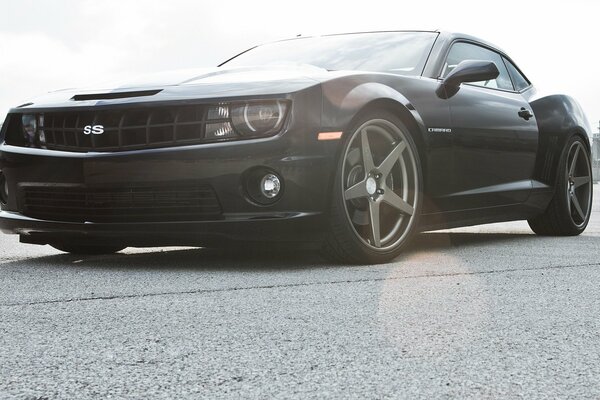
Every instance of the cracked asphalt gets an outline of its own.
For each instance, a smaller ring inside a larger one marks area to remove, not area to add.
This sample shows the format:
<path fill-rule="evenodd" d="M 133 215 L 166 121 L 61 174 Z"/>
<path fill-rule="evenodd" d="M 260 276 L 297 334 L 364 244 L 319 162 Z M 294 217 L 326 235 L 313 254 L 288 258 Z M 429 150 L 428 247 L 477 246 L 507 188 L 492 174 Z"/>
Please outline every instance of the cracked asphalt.
<path fill-rule="evenodd" d="M 0 235 L 0 399 L 197 398 L 217 399 L 394 398 L 512 398 L 600 398 L 600 201 L 595 200 L 592 219 L 586 232 L 580 237 L 552 238 L 534 236 L 524 221 L 420 234 L 410 249 L 392 263 L 373 266 L 330 265 L 307 251 L 241 254 L 188 248 L 128 249 L 116 255 L 81 258 L 60 253 L 50 248 L 19 244 L 16 236 Z M 596 199 L 600 198 L 600 187 L 595 185 Z"/>

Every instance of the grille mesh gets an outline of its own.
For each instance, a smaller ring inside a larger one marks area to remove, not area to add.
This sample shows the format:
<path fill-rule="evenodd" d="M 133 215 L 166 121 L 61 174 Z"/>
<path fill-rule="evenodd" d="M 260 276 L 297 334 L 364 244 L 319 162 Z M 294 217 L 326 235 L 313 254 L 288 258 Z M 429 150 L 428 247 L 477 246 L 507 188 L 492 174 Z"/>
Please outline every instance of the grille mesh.
<path fill-rule="evenodd" d="M 161 147 L 167 147 L 216 141 L 226 139 L 212 133 L 215 127 L 220 127 L 230 123 L 227 118 L 212 118 L 207 122 L 207 110 L 211 107 L 200 105 L 189 105 L 191 106 L 137 108 L 133 109 L 116 109 L 91 111 L 47 112 L 38 116 L 40 137 L 38 146 L 54 150 L 77 152 L 87 152 L 92 151 L 109 152 Z M 85 134 L 84 129 L 102 124 L 103 134 Z M 208 123 L 210 133 L 206 135 Z"/>
<path fill-rule="evenodd" d="M 145 186 L 121 188 L 96 188 L 81 186 L 55 185 L 22 185 L 22 213 L 27 216 L 48 220 L 70 222 L 157 222 L 219 219 L 221 215 L 221 207 L 213 189 L 209 185 L 189 184 L 171 184 L 159 186 Z"/>

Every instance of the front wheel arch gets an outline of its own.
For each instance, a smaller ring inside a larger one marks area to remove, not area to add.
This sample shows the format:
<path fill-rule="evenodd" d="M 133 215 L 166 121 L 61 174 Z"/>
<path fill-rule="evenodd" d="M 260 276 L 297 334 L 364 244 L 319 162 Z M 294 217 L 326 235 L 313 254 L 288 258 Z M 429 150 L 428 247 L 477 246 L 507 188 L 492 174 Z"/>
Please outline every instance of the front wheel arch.
<path fill-rule="evenodd" d="M 343 134 L 336 152 L 334 165 L 336 169 L 342 155 L 344 146 L 347 136 L 353 132 L 348 132 L 357 122 L 371 113 L 379 111 L 388 112 L 398 117 L 407 128 L 411 137 L 415 143 L 421 163 L 421 168 L 423 179 L 423 191 L 426 192 L 427 161 L 426 144 L 422 127 L 421 127 L 410 110 L 400 102 L 389 98 L 380 98 L 371 101 L 363 106 L 343 129 Z M 336 170 L 334 169 L 330 175 L 330 184 L 328 188 L 328 204 L 330 204 L 333 194 L 331 189 L 334 183 Z"/>
<path fill-rule="evenodd" d="M 372 101 L 366 104 L 357 112 L 355 116 L 344 130 L 344 133 L 347 134 L 346 130 L 355 125 L 357 120 L 362 118 L 369 113 L 377 111 L 382 111 L 389 112 L 397 116 L 407 127 L 412 138 L 415 142 L 422 164 L 423 174 L 426 175 L 425 167 L 427 163 L 423 162 L 426 158 L 426 143 L 422 124 L 418 123 L 413 114 L 405 105 L 395 100 L 387 98 L 381 98 Z"/>

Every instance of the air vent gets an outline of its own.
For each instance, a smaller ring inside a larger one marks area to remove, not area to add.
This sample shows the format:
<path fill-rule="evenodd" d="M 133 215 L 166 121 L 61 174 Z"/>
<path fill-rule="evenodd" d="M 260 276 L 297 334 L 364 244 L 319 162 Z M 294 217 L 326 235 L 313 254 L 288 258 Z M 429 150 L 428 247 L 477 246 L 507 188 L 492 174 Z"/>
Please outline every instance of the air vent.
<path fill-rule="evenodd" d="M 104 100 L 117 99 L 138 97 L 151 96 L 155 95 L 162 91 L 162 88 L 157 90 L 147 90 L 141 91 L 121 92 L 103 93 L 95 94 L 82 94 L 74 96 L 70 99 L 76 101 L 97 100 Z"/>
<path fill-rule="evenodd" d="M 84 185 L 38 184 L 22 184 L 22 213 L 30 217 L 56 221 L 112 223 L 213 220 L 221 218 L 221 207 L 214 190 L 210 186 L 194 182 L 172 182 L 152 185 L 140 185 L 130 184 L 126 187 L 89 187 Z"/>

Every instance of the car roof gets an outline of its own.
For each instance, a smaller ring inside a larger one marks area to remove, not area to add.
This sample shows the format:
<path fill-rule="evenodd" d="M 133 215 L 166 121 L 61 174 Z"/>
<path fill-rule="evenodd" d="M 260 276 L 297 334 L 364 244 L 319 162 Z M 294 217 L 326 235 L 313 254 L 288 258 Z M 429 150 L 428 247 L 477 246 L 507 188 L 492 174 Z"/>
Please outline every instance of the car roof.
<path fill-rule="evenodd" d="M 506 52 L 494 44 L 472 35 L 465 34 L 458 32 L 454 32 L 435 30 L 376 30 L 374 31 L 362 31 L 326 34 L 318 35 L 311 35 L 305 36 L 299 35 L 295 37 L 274 41 L 277 42 L 312 38 L 351 35 L 367 34 L 376 33 L 420 33 L 418 32 L 427 33 L 437 33 L 440 39 L 444 41 L 452 42 L 456 40 L 463 40 L 478 43 L 496 50 L 506 56 Z M 274 43 L 272 42 L 268 42 L 263 44 Z"/>

